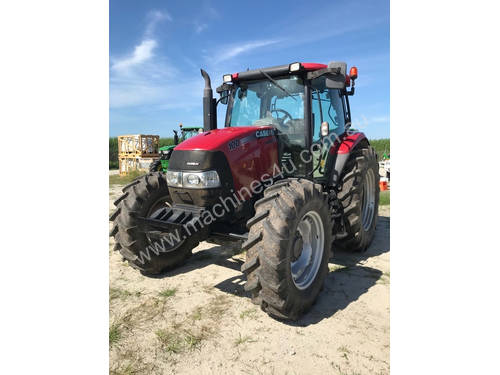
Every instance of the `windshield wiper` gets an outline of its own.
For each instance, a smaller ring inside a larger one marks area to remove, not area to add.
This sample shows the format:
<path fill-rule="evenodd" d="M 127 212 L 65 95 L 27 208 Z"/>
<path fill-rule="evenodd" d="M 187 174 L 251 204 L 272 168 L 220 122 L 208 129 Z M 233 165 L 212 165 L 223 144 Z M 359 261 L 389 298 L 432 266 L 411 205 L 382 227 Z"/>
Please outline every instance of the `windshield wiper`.
<path fill-rule="evenodd" d="M 269 75 L 263 71 L 259 69 L 260 74 L 261 73 L 270 80 L 273 84 L 284 92 L 289 96 L 291 97 L 296 101 L 298 100 L 287 90 L 280 85 Z"/>

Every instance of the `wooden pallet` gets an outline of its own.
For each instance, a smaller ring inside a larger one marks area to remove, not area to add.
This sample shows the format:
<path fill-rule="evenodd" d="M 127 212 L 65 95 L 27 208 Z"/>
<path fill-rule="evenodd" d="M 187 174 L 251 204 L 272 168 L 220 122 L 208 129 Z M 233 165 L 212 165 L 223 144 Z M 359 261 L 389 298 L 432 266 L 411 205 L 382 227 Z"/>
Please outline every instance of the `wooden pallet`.
<path fill-rule="evenodd" d="M 139 134 L 137 135 L 126 135 L 118 136 L 118 151 L 119 157 L 137 157 L 141 158 L 148 157 L 159 157 L 159 135 L 147 135 Z"/>
<path fill-rule="evenodd" d="M 138 170 L 141 171 L 149 171 L 149 165 L 158 158 L 150 157 L 124 156 L 119 156 L 119 175 L 126 175 L 132 171 Z"/>

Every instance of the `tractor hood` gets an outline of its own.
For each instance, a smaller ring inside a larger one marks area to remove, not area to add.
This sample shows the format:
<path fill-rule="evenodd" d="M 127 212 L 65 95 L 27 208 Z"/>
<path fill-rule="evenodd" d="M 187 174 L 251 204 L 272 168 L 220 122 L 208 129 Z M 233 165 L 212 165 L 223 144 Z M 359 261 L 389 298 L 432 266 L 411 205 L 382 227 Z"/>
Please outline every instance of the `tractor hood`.
<path fill-rule="evenodd" d="M 228 190 L 238 190 L 244 187 L 248 188 L 253 181 L 262 179 L 264 175 L 272 175 L 274 166 L 278 163 L 278 156 L 277 139 L 274 129 L 270 126 L 249 126 L 247 127 L 230 127 L 208 131 L 188 139 L 176 146 L 170 159 L 169 170 L 180 171 L 190 170 L 195 171 L 214 170 L 218 172 L 223 186 Z M 177 201 L 176 195 L 180 197 L 180 189 L 172 189 L 171 194 L 175 203 L 189 203 L 189 200 Z"/>
<path fill-rule="evenodd" d="M 176 150 L 196 150 L 217 151 L 221 151 L 229 153 L 235 151 L 242 146 L 249 142 L 258 138 L 262 138 L 275 135 L 272 126 L 248 126 L 246 127 L 230 127 L 208 131 L 188 139 L 184 141 L 176 147 Z"/>

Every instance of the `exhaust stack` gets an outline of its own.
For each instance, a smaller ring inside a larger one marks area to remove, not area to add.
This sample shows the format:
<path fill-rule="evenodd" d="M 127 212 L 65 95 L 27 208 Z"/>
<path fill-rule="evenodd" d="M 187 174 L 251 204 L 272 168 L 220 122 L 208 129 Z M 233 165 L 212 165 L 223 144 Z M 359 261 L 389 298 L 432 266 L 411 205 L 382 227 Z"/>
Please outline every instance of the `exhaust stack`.
<path fill-rule="evenodd" d="M 211 86 L 211 81 L 209 76 L 207 72 L 200 68 L 201 74 L 205 81 L 205 85 L 203 97 L 203 122 L 204 132 L 216 129 L 217 127 L 216 99 L 213 98 L 213 92 Z"/>

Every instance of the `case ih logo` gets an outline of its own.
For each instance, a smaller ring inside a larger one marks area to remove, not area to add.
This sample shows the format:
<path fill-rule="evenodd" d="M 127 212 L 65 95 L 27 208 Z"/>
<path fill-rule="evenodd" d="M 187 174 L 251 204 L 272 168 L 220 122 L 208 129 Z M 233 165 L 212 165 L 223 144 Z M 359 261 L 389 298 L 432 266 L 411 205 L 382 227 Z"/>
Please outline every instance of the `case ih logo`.
<path fill-rule="evenodd" d="M 263 129 L 265 130 L 260 130 L 256 131 L 255 136 L 258 138 L 266 137 L 270 136 L 274 134 L 272 129 Z"/>

